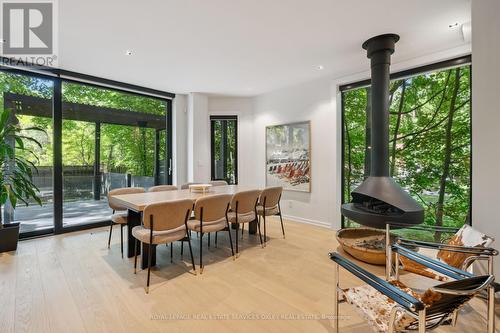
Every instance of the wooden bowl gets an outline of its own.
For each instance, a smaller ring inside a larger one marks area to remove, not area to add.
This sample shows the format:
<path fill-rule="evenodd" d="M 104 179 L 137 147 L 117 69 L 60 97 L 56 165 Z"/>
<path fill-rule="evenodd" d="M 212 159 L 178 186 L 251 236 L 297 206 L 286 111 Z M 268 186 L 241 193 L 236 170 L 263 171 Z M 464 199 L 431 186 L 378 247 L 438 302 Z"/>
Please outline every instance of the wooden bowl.
<path fill-rule="evenodd" d="M 362 227 L 360 228 L 347 228 L 338 230 L 336 234 L 336 238 L 341 245 L 344 251 L 348 253 L 355 258 L 364 262 L 376 265 L 385 265 L 386 258 L 385 241 L 385 231 L 383 230 Z M 382 246 L 378 248 L 371 248 L 365 244 L 370 244 L 376 239 L 380 239 Z M 396 236 L 391 233 L 391 244 L 396 241 Z"/>

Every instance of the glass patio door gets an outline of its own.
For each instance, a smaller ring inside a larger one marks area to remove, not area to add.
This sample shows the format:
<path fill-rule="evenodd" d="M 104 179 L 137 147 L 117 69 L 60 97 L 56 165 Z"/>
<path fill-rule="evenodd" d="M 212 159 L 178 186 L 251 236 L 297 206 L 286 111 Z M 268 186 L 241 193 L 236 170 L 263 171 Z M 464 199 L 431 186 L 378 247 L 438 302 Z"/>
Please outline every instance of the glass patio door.
<path fill-rule="evenodd" d="M 40 146 L 26 139 L 24 144 L 32 150 L 34 154 L 29 154 L 22 150 L 15 148 L 15 155 L 24 155 L 33 165 L 33 182 L 38 187 L 37 193 L 41 200 L 41 205 L 30 199 L 26 204 L 19 201 L 14 209 L 8 201 L 2 208 L 2 221 L 7 222 L 20 222 L 20 232 L 22 236 L 33 236 L 53 232 L 54 228 L 53 171 L 53 116 L 53 81 L 33 75 L 33 76 L 0 71 L 0 112 L 11 112 L 11 121 L 16 123 L 22 128 L 38 127 L 43 130 L 24 130 L 21 134 L 35 139 L 42 145 Z M 16 145 L 12 141 L 12 146 Z"/>
<path fill-rule="evenodd" d="M 108 192 L 116 188 L 139 187 L 148 188 L 164 182 L 159 173 L 163 171 L 159 166 L 166 161 L 166 116 L 169 104 L 164 100 L 94 86 L 71 82 L 63 82 L 62 135 L 63 203 L 63 228 L 71 228 L 86 224 L 96 224 L 108 221 L 112 213 L 107 201 Z"/>

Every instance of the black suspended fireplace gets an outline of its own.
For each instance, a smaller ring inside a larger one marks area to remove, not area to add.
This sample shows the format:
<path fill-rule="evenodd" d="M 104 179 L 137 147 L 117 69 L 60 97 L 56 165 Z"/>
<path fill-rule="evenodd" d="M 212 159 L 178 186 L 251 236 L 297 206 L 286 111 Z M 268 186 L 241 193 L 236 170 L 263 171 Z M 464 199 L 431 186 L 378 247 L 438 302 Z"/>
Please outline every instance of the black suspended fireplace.
<path fill-rule="evenodd" d="M 360 224 L 370 227 L 384 229 L 388 221 L 400 225 L 414 225 L 422 223 L 424 218 L 424 211 L 421 205 L 414 200 L 406 191 L 401 188 L 389 174 L 389 86 L 390 80 L 389 73 L 391 56 L 394 52 L 396 43 L 400 37 L 395 34 L 384 34 L 372 38 L 364 42 L 362 46 L 366 51 L 371 63 L 371 106 L 372 110 L 371 117 L 371 161 L 370 174 L 351 194 L 352 198 L 351 202 L 342 205 L 341 210 L 344 216 Z"/>

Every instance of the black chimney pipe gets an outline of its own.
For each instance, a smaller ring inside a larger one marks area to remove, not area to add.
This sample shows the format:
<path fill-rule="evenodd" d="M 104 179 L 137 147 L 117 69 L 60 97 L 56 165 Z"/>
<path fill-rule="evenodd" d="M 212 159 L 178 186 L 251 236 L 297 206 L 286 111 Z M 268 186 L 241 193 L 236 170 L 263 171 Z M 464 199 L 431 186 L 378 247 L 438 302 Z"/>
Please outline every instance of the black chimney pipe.
<path fill-rule="evenodd" d="M 342 205 L 341 210 L 344 216 L 358 223 L 375 228 L 385 228 L 387 223 L 395 223 L 405 225 L 413 225 L 422 223 L 424 219 L 424 211 L 422 206 L 416 201 L 390 177 L 389 166 L 389 109 L 390 59 L 395 49 L 395 45 L 399 38 L 397 34 L 384 34 L 372 38 L 363 43 L 362 47 L 366 50 L 371 63 L 371 136 L 371 160 L 370 175 L 357 187 L 351 193 L 352 201 Z"/>
<path fill-rule="evenodd" d="M 389 85 L 390 81 L 389 76 L 391 55 L 395 52 L 395 43 L 399 40 L 399 36 L 395 34 L 384 34 L 369 39 L 362 44 L 363 49 L 367 50 L 367 56 L 370 60 L 371 64 L 371 126 L 371 166 L 370 175 L 377 177 L 389 177 Z"/>

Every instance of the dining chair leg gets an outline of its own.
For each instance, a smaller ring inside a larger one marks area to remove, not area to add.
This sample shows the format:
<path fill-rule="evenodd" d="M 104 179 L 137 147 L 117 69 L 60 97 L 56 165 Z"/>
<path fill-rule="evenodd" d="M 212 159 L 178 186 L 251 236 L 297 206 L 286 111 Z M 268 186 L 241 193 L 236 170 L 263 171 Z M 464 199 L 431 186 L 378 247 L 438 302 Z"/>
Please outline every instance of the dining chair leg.
<path fill-rule="evenodd" d="M 120 225 L 120 230 L 121 236 L 120 234 L 121 246 L 121 255 L 123 259 L 123 226 L 125 225 L 121 224 Z"/>
<path fill-rule="evenodd" d="M 173 242 L 171 242 L 170 245 L 170 260 L 172 264 L 173 262 Z"/>
<path fill-rule="evenodd" d="M 217 244 L 218 236 L 217 238 L 218 234 L 218 233 L 216 230 L 215 235 L 215 246 L 217 249 Z"/>
<path fill-rule="evenodd" d="M 264 246 L 267 246 L 267 240 L 266 225 L 266 216 L 264 213 L 263 217 L 264 227 Z"/>
<path fill-rule="evenodd" d="M 188 241 L 188 245 L 190 253 L 191 260 L 194 272 L 195 272 L 195 276 L 197 273 L 194 260 L 193 252 L 192 250 L 190 233 L 188 231 L 187 235 Z"/>
<path fill-rule="evenodd" d="M 260 225 L 260 221 L 257 223 L 259 236 L 260 243 L 262 248 L 264 248 L 264 244 L 262 238 Z"/>
<path fill-rule="evenodd" d="M 183 255 L 183 241 L 181 241 L 181 258 Z"/>
<path fill-rule="evenodd" d="M 228 222 L 227 223 L 227 227 L 229 238 L 231 250 L 233 258 L 234 261 L 235 259 L 235 255 L 233 247 L 231 232 L 231 228 Z"/>
<path fill-rule="evenodd" d="M 110 224 L 110 228 L 108 242 L 108 250 L 110 247 L 111 238 L 112 234 L 113 227 L 113 223 L 111 220 Z"/>
<path fill-rule="evenodd" d="M 152 248 L 152 244 L 148 244 L 148 265 L 147 282 L 146 292 L 147 294 L 149 293 L 150 277 L 151 266 Z"/>
<path fill-rule="evenodd" d="M 137 242 L 138 242 L 136 238 L 134 241 L 134 274 L 136 274 L 137 266 Z"/>
<path fill-rule="evenodd" d="M 209 231 L 208 236 L 208 247 L 210 247 L 210 237 L 211 233 Z"/>
<path fill-rule="evenodd" d="M 281 212 L 280 210 L 279 215 L 281 224 L 283 239 L 285 239 L 285 234 L 283 221 Z"/>
<path fill-rule="evenodd" d="M 236 239 L 236 257 L 239 257 L 238 238 L 239 238 L 238 232 L 239 230 L 239 223 L 236 223 L 235 235 Z"/>
<path fill-rule="evenodd" d="M 200 231 L 199 241 L 200 253 L 200 264 L 199 262 L 200 270 L 200 274 L 204 273 L 203 272 L 203 268 L 202 255 L 202 239 L 203 235 Z"/>
<path fill-rule="evenodd" d="M 241 229 L 241 239 L 243 239 L 244 231 L 244 224 L 242 224 Z"/>

